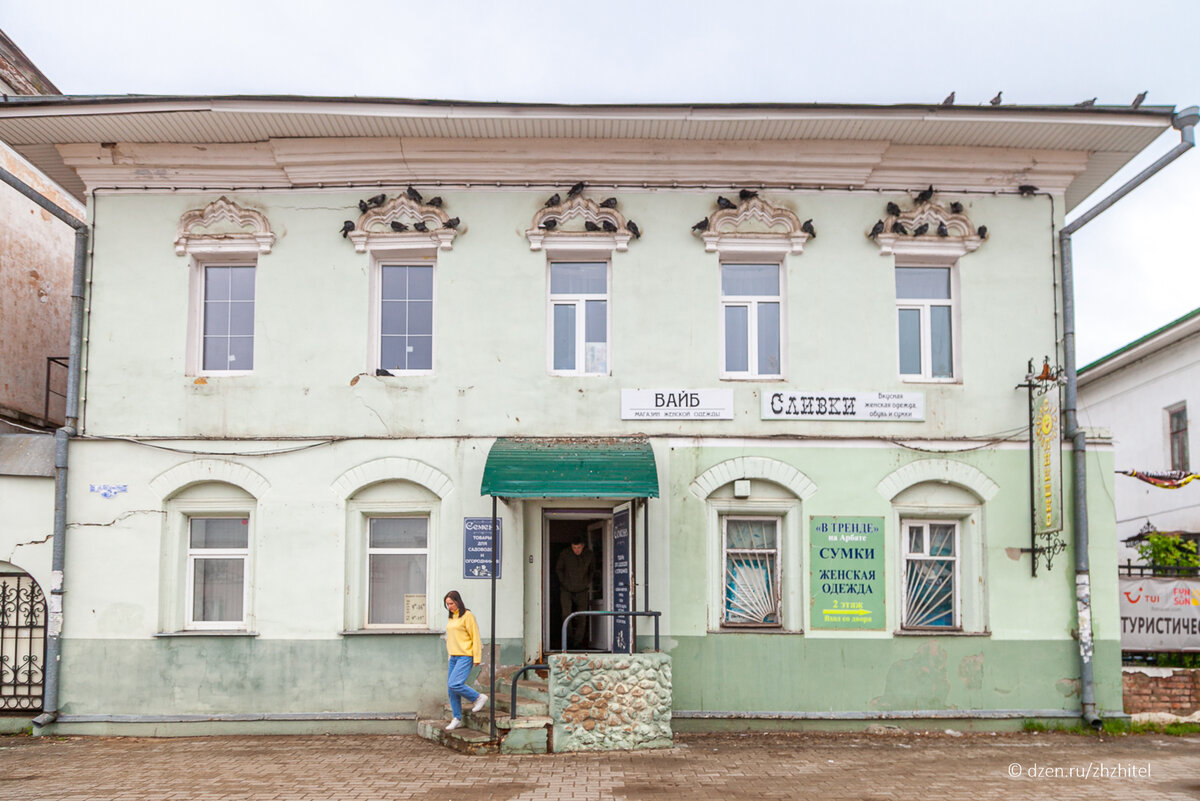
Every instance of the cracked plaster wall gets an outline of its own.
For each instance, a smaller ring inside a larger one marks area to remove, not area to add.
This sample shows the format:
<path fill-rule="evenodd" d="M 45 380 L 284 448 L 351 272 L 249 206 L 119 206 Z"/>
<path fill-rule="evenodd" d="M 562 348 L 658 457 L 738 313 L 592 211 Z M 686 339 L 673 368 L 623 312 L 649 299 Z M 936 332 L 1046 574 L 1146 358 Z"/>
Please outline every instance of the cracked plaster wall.
<path fill-rule="evenodd" d="M 45 592 L 49 589 L 52 549 L 54 478 L 0 476 L 0 567 L 7 563 L 32 575 Z"/>

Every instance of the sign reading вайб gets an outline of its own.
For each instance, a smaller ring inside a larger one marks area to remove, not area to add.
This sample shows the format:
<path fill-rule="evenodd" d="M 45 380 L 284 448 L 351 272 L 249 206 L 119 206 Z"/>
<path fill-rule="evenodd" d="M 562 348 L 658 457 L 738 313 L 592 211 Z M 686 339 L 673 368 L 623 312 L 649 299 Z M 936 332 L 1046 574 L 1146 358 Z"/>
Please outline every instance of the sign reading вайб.
<path fill-rule="evenodd" d="M 651 389 L 623 389 L 621 395 L 621 419 L 657 419 L 661 420 L 678 419 L 706 419 L 733 420 L 733 391 L 726 389 L 703 389 L 681 390 Z"/>

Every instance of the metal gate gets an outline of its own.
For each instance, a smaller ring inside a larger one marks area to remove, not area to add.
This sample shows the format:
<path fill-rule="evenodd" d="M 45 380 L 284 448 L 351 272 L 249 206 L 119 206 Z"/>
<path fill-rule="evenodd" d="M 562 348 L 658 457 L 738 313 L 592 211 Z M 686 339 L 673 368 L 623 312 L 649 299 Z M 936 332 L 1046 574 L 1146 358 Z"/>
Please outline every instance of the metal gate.
<path fill-rule="evenodd" d="M 32 577 L 24 573 L 0 572 L 0 714 L 41 710 L 43 702 L 43 690 L 46 637 L 46 604 L 41 589 Z"/>

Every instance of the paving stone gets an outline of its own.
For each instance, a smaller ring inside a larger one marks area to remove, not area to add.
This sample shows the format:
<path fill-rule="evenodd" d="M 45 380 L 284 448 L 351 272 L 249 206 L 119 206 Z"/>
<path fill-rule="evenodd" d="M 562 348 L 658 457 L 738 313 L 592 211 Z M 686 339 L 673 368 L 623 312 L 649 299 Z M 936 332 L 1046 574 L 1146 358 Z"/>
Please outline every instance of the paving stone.
<path fill-rule="evenodd" d="M 807 798 L 835 801 L 928 798 L 1066 801 L 1129 798 L 1181 801 L 1200 796 L 1200 738 L 1153 735 L 1119 737 L 1021 733 L 994 734 L 966 732 L 960 738 L 938 733 L 744 733 L 676 734 L 676 746 L 652 751 L 530 755 L 467 756 L 413 735 L 247 736 L 192 738 L 46 737 L 0 737 L 0 801 L 38 799 L 69 801 L 232 801 L 304 801 L 308 799 L 412 799 L 416 801 L 503 801 L 515 799 L 743 801 Z"/>

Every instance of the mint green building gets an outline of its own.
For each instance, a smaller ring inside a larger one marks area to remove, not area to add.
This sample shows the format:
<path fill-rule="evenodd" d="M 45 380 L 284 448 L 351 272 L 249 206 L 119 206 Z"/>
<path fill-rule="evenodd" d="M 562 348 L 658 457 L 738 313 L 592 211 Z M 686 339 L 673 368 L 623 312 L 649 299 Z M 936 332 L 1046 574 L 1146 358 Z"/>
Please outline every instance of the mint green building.
<path fill-rule="evenodd" d="M 1034 537 L 1028 372 L 1065 361 L 1056 233 L 1067 213 L 1172 124 L 1173 109 L 872 106 L 536 106 L 371 100 L 71 97 L 12 99 L 0 109 L 0 136 L 87 204 L 89 232 L 80 338 L 77 430 L 70 436 L 62 563 L 21 564 L 61 606 L 55 695 L 37 731 L 71 733 L 414 731 L 417 718 L 437 714 L 446 692 L 442 597 L 457 588 L 496 645 L 499 666 L 527 665 L 563 649 L 558 557 L 580 536 L 595 556 L 588 607 L 660 612 L 660 648 L 673 658 L 673 727 L 859 726 L 883 719 L 919 726 L 1005 727 L 1029 718 L 1077 718 L 1088 692 L 1100 717 L 1122 714 L 1110 448 L 1088 445 L 1089 567 L 1076 578 L 1071 443 L 1061 441 L 1062 479 L 1043 484 L 1062 531 Z M 583 629 L 584 648 L 607 651 L 634 636 L 621 621 L 595 615 Z M 494 609 L 489 578 L 493 496 L 502 533 Z M 639 619 L 634 648 L 654 648 L 650 619 Z M 1095 675 L 1081 675 L 1081 638 Z"/>

